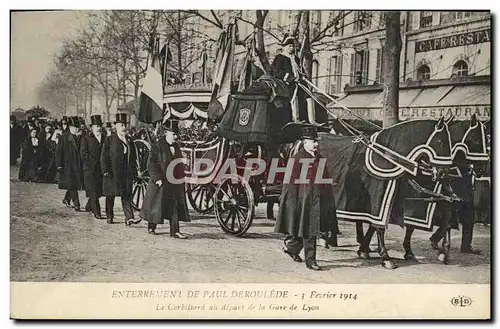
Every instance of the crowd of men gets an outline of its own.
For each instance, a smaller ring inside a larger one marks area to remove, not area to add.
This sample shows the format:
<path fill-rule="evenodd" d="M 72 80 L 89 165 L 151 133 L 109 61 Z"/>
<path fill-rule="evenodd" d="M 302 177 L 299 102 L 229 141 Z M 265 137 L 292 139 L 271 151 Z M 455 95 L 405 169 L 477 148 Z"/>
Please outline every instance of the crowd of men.
<path fill-rule="evenodd" d="M 10 150 L 11 165 L 16 165 L 20 156 L 19 180 L 29 182 L 58 184 L 59 189 L 64 190 L 65 194 L 62 203 L 78 212 L 88 212 L 98 219 L 106 219 L 109 224 L 114 223 L 114 203 L 116 197 L 120 197 L 126 226 L 139 223 L 143 218 L 134 215 L 132 204 L 133 184 L 138 175 L 137 160 L 137 152 L 133 140 L 144 136 L 137 136 L 134 128 L 128 127 L 127 114 L 116 114 L 115 121 L 104 124 L 100 115 L 91 116 L 90 129 L 81 117 L 64 117 L 60 120 L 48 120 L 41 118 L 29 118 L 24 122 L 18 122 L 15 116 L 11 116 L 11 139 Z M 174 217 L 171 232 L 172 237 L 183 239 L 187 237 L 179 232 L 178 223 Z M 81 207 L 79 193 L 83 189 L 88 199 L 84 208 Z M 105 196 L 105 218 L 102 214 L 99 199 Z M 154 224 L 150 223 L 148 233 L 155 234 Z M 181 153 L 177 145 L 177 154 Z M 171 144 L 175 143 L 172 137 Z M 156 220 L 159 224 L 164 222 Z"/>

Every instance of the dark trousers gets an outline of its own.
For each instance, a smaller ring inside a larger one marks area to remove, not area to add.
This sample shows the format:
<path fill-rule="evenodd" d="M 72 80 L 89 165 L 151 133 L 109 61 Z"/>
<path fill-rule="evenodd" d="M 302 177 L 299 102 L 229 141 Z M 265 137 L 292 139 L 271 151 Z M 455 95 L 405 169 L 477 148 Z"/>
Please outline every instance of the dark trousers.
<path fill-rule="evenodd" d="M 268 201 L 267 204 L 266 215 L 267 213 L 267 219 L 274 219 L 274 214 L 273 210 L 274 206 L 274 201 Z"/>
<path fill-rule="evenodd" d="M 78 191 L 76 190 L 67 190 L 64 199 L 66 201 L 72 201 L 75 208 L 80 208 L 80 205 Z"/>
<path fill-rule="evenodd" d="M 94 214 L 96 215 L 100 215 L 101 214 L 101 210 L 100 206 L 99 199 L 94 191 L 88 191 L 89 197 L 87 202 L 87 205 L 85 206 L 85 210 L 90 211 Z"/>
<path fill-rule="evenodd" d="M 475 223 L 474 216 L 474 207 L 472 203 L 465 203 L 459 210 L 457 213 L 462 224 L 462 232 L 461 249 L 467 249 L 471 247 L 473 235 L 474 221 Z"/>
<path fill-rule="evenodd" d="M 307 265 L 311 265 L 316 263 L 316 237 L 303 238 L 288 236 L 285 239 L 285 245 L 288 253 L 292 254 L 297 255 L 304 249 L 305 259 Z"/>
<path fill-rule="evenodd" d="M 179 221 L 177 216 L 178 215 L 174 214 L 173 218 L 169 220 L 170 225 L 170 234 L 172 237 L 175 233 L 179 233 L 180 231 Z M 155 223 L 148 223 L 148 229 L 151 230 L 156 230 L 157 226 L 157 224 Z"/>
<path fill-rule="evenodd" d="M 126 220 L 134 218 L 134 215 L 133 210 L 131 204 L 131 197 L 121 196 L 121 198 L 122 208 L 125 215 Z M 113 219 L 114 217 L 114 212 L 113 208 L 114 208 L 115 197 L 107 196 L 106 195 L 106 200 L 105 207 L 106 215 L 109 219 Z"/>

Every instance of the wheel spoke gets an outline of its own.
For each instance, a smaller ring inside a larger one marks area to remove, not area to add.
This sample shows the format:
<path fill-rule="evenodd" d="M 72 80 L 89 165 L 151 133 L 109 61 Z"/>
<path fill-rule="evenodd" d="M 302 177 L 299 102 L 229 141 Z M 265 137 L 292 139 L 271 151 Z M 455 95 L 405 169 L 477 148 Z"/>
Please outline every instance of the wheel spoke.
<path fill-rule="evenodd" d="M 228 227 L 227 226 L 228 222 L 232 214 L 232 213 L 230 210 L 227 216 L 225 221 L 224 222 L 224 226 Z"/>
<path fill-rule="evenodd" d="M 199 198 L 199 209 L 202 210 L 203 210 L 203 200 L 204 202 L 203 195 L 205 194 L 204 189 L 200 189 L 201 193 L 200 197 Z"/>
<path fill-rule="evenodd" d="M 234 233 L 235 219 L 235 214 L 233 209 L 232 208 L 230 212 L 232 220 L 231 225 L 231 229 Z"/>
<path fill-rule="evenodd" d="M 199 189 L 194 198 L 195 202 L 197 201 L 200 194 L 203 190 L 201 187 L 201 185 L 199 185 Z"/>

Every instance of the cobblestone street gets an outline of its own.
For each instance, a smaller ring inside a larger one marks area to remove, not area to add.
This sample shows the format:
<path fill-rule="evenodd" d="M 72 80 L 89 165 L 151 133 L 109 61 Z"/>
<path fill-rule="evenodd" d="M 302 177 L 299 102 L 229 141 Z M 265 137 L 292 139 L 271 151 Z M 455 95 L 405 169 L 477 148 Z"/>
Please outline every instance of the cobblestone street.
<path fill-rule="evenodd" d="M 412 243 L 414 253 L 419 259 L 419 264 L 403 260 L 402 242 L 405 230 L 394 226 L 389 227 L 386 237 L 390 255 L 395 258 L 398 268 L 393 270 L 382 268 L 377 254 L 372 254 L 373 260 L 359 260 L 356 254 L 355 228 L 353 223 L 340 222 L 339 248 L 327 249 L 318 246 L 318 264 L 326 269 L 322 272 L 314 272 L 306 269 L 304 264 L 295 263 L 281 251 L 282 237 L 273 232 L 274 222 L 265 218 L 265 204 L 258 207 L 253 225 L 245 236 L 240 238 L 229 236 L 222 231 L 213 215 L 200 215 L 192 211 L 192 223 L 181 223 L 181 232 L 189 236 L 188 240 L 172 239 L 168 233 L 168 225 L 160 226 L 157 236 L 148 235 L 145 221 L 128 228 L 124 225 L 120 202 L 116 202 L 116 224 L 108 225 L 105 220 L 97 220 L 87 213 L 77 213 L 61 204 L 64 192 L 55 185 L 20 182 L 17 178 L 17 167 L 11 167 L 10 200 L 10 233 L 11 281 L 124 282 L 161 282 L 276 283 L 490 283 L 490 227 L 475 225 L 473 247 L 484 251 L 481 256 L 459 254 L 460 231 L 452 231 L 451 264 L 441 265 L 437 259 L 437 253 L 429 246 L 429 232 L 415 231 Z M 84 192 L 80 192 L 80 201 L 84 206 L 86 201 Z M 104 210 L 104 199 L 100 203 Z"/>

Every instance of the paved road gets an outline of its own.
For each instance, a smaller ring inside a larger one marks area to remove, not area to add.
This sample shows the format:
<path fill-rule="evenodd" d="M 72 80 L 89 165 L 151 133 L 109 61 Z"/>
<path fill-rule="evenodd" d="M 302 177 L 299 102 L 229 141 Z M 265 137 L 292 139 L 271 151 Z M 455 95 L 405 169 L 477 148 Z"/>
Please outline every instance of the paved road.
<path fill-rule="evenodd" d="M 405 232 L 399 227 L 390 226 L 386 236 L 390 253 L 396 260 L 398 268 L 393 270 L 384 269 L 380 265 L 380 259 L 360 260 L 356 256 L 355 229 L 352 223 L 342 222 L 338 248 L 318 248 L 318 263 L 327 270 L 320 272 L 308 271 L 303 264 L 295 263 L 281 251 L 282 241 L 280 236 L 273 233 L 274 222 L 265 218 L 265 206 L 258 207 L 254 223 L 245 237 L 237 238 L 223 233 L 212 214 L 203 216 L 192 212 L 193 222 L 181 224 L 181 231 L 189 236 L 189 240 L 171 239 L 168 233 L 168 225 L 160 226 L 157 236 L 147 235 L 145 222 L 126 228 L 119 206 L 121 202 L 116 202 L 117 224 L 109 225 L 103 220 L 96 220 L 88 213 L 77 213 L 61 204 L 64 191 L 58 190 L 56 185 L 19 182 L 17 178 L 17 167 L 11 167 L 10 203 L 11 207 L 11 281 L 137 282 L 304 283 L 490 283 L 490 228 L 475 225 L 474 247 L 484 250 L 481 256 L 459 254 L 460 231 L 452 231 L 452 260 L 450 265 L 443 265 L 438 262 L 436 252 L 430 248 L 428 241 L 429 232 L 415 232 L 412 245 L 419 262 L 415 263 L 403 260 L 402 240 Z M 84 192 L 80 192 L 81 203 L 86 204 Z"/>

